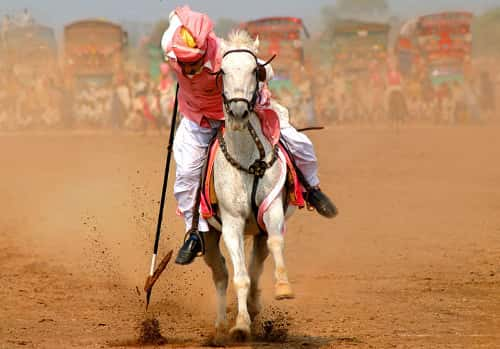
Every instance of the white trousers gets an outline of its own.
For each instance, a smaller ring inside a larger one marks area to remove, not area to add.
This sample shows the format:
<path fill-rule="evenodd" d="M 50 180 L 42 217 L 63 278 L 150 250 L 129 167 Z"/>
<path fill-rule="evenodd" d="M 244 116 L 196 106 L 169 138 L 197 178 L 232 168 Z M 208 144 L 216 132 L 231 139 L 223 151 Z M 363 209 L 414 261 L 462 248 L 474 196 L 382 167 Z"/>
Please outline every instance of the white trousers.
<path fill-rule="evenodd" d="M 210 141 L 215 135 L 220 125 L 217 121 L 211 122 L 211 128 L 205 128 L 183 117 L 175 134 L 173 152 L 176 163 L 176 180 L 174 186 L 174 192 L 178 205 L 178 209 L 183 214 L 187 232 L 192 226 L 193 208 L 199 184 L 202 168 L 207 155 L 207 149 Z M 294 156 L 297 165 L 311 186 L 319 186 L 319 179 L 317 173 L 317 160 L 312 143 L 307 136 L 297 131 L 289 122 L 287 109 L 273 101 L 272 106 L 280 117 L 281 136 L 288 148 Z M 207 232 L 209 228 L 207 221 L 200 217 L 199 226 L 199 231 Z"/>

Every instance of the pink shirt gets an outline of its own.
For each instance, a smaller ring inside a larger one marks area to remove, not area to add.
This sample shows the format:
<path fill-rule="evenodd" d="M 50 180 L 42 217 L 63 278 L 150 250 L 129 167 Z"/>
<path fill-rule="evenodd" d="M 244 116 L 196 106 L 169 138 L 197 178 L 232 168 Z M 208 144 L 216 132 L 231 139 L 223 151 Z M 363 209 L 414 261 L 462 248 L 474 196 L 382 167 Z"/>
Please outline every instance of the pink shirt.
<path fill-rule="evenodd" d="M 207 119 L 218 120 L 224 120 L 222 92 L 222 83 L 216 84 L 216 76 L 211 74 L 220 68 L 221 59 L 219 47 L 219 39 L 213 35 L 208 39 L 212 41 L 209 45 L 205 60 L 205 65 L 201 73 L 188 77 L 182 73 L 182 69 L 175 59 L 170 59 L 171 65 L 176 74 L 179 85 L 179 109 L 183 116 L 203 127 L 210 127 Z"/>
<path fill-rule="evenodd" d="M 401 76 L 399 72 L 395 70 L 390 70 L 388 73 L 388 82 L 389 86 L 400 86 L 401 84 Z"/>

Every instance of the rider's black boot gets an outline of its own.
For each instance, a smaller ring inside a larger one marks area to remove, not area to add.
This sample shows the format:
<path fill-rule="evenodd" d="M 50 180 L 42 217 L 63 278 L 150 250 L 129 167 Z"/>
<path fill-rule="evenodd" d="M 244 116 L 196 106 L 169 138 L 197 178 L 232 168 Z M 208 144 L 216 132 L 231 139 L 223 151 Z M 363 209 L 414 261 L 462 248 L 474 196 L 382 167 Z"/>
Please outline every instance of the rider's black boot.
<path fill-rule="evenodd" d="M 190 231 L 188 236 L 179 251 L 177 257 L 175 261 L 178 264 L 182 265 L 186 265 L 192 263 L 196 256 L 203 252 L 203 238 L 199 232 L 195 231 Z"/>
<path fill-rule="evenodd" d="M 338 214 L 338 210 L 329 198 L 317 187 L 310 189 L 305 195 L 306 200 L 311 206 L 315 208 L 318 213 L 323 216 L 329 218 L 334 218 Z"/>

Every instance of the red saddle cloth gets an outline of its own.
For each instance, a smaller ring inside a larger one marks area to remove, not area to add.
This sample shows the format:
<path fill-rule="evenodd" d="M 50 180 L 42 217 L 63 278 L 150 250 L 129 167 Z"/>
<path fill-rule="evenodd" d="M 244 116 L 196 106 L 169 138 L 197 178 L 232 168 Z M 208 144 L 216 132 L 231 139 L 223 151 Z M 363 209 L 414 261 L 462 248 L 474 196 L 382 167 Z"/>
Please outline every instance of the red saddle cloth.
<path fill-rule="evenodd" d="M 280 128 L 279 119 L 274 110 L 266 108 L 259 108 L 255 110 L 261 122 L 261 126 L 264 134 L 271 144 L 275 145 L 277 144 L 286 162 L 287 167 L 285 188 L 287 188 L 288 194 L 288 204 L 303 208 L 305 204 L 304 198 L 302 193 L 303 189 L 300 183 L 293 163 L 290 156 L 285 148 L 279 143 L 280 133 Z M 219 150 L 220 144 L 216 138 L 210 146 L 205 172 L 204 180 L 201 195 L 201 215 L 205 218 L 209 218 L 214 217 L 215 213 L 214 207 L 217 203 L 217 198 L 215 192 L 213 181 L 215 156 Z"/>

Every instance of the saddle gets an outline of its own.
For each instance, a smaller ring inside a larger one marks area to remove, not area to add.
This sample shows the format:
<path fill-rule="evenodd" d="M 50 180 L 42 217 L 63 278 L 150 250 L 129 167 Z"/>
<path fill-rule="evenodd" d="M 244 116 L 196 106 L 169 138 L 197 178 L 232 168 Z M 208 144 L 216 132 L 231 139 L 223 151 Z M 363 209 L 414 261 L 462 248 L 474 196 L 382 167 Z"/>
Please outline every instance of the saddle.
<path fill-rule="evenodd" d="M 256 213 L 257 222 L 260 228 L 265 232 L 265 227 L 263 221 L 263 216 L 272 203 L 281 192 L 283 186 L 286 191 L 285 210 L 290 205 L 296 206 L 302 209 L 305 205 L 305 201 L 302 193 L 304 191 L 300 183 L 299 176 L 292 161 L 293 157 L 288 151 L 286 147 L 280 142 L 279 125 L 279 121 L 278 117 L 274 111 L 266 108 L 265 110 L 262 109 L 256 110 L 260 120 L 264 134 L 271 144 L 278 145 L 278 160 L 282 169 L 280 178 L 267 197 L 261 204 Z M 214 218 L 220 222 L 220 220 L 217 216 L 217 206 L 218 202 L 214 187 L 214 163 L 217 152 L 220 151 L 220 144 L 218 138 L 214 137 L 209 146 L 207 159 L 204 167 L 201 186 L 200 210 L 202 215 L 205 219 Z M 221 126 L 221 132 L 224 132 L 224 126 Z"/>

